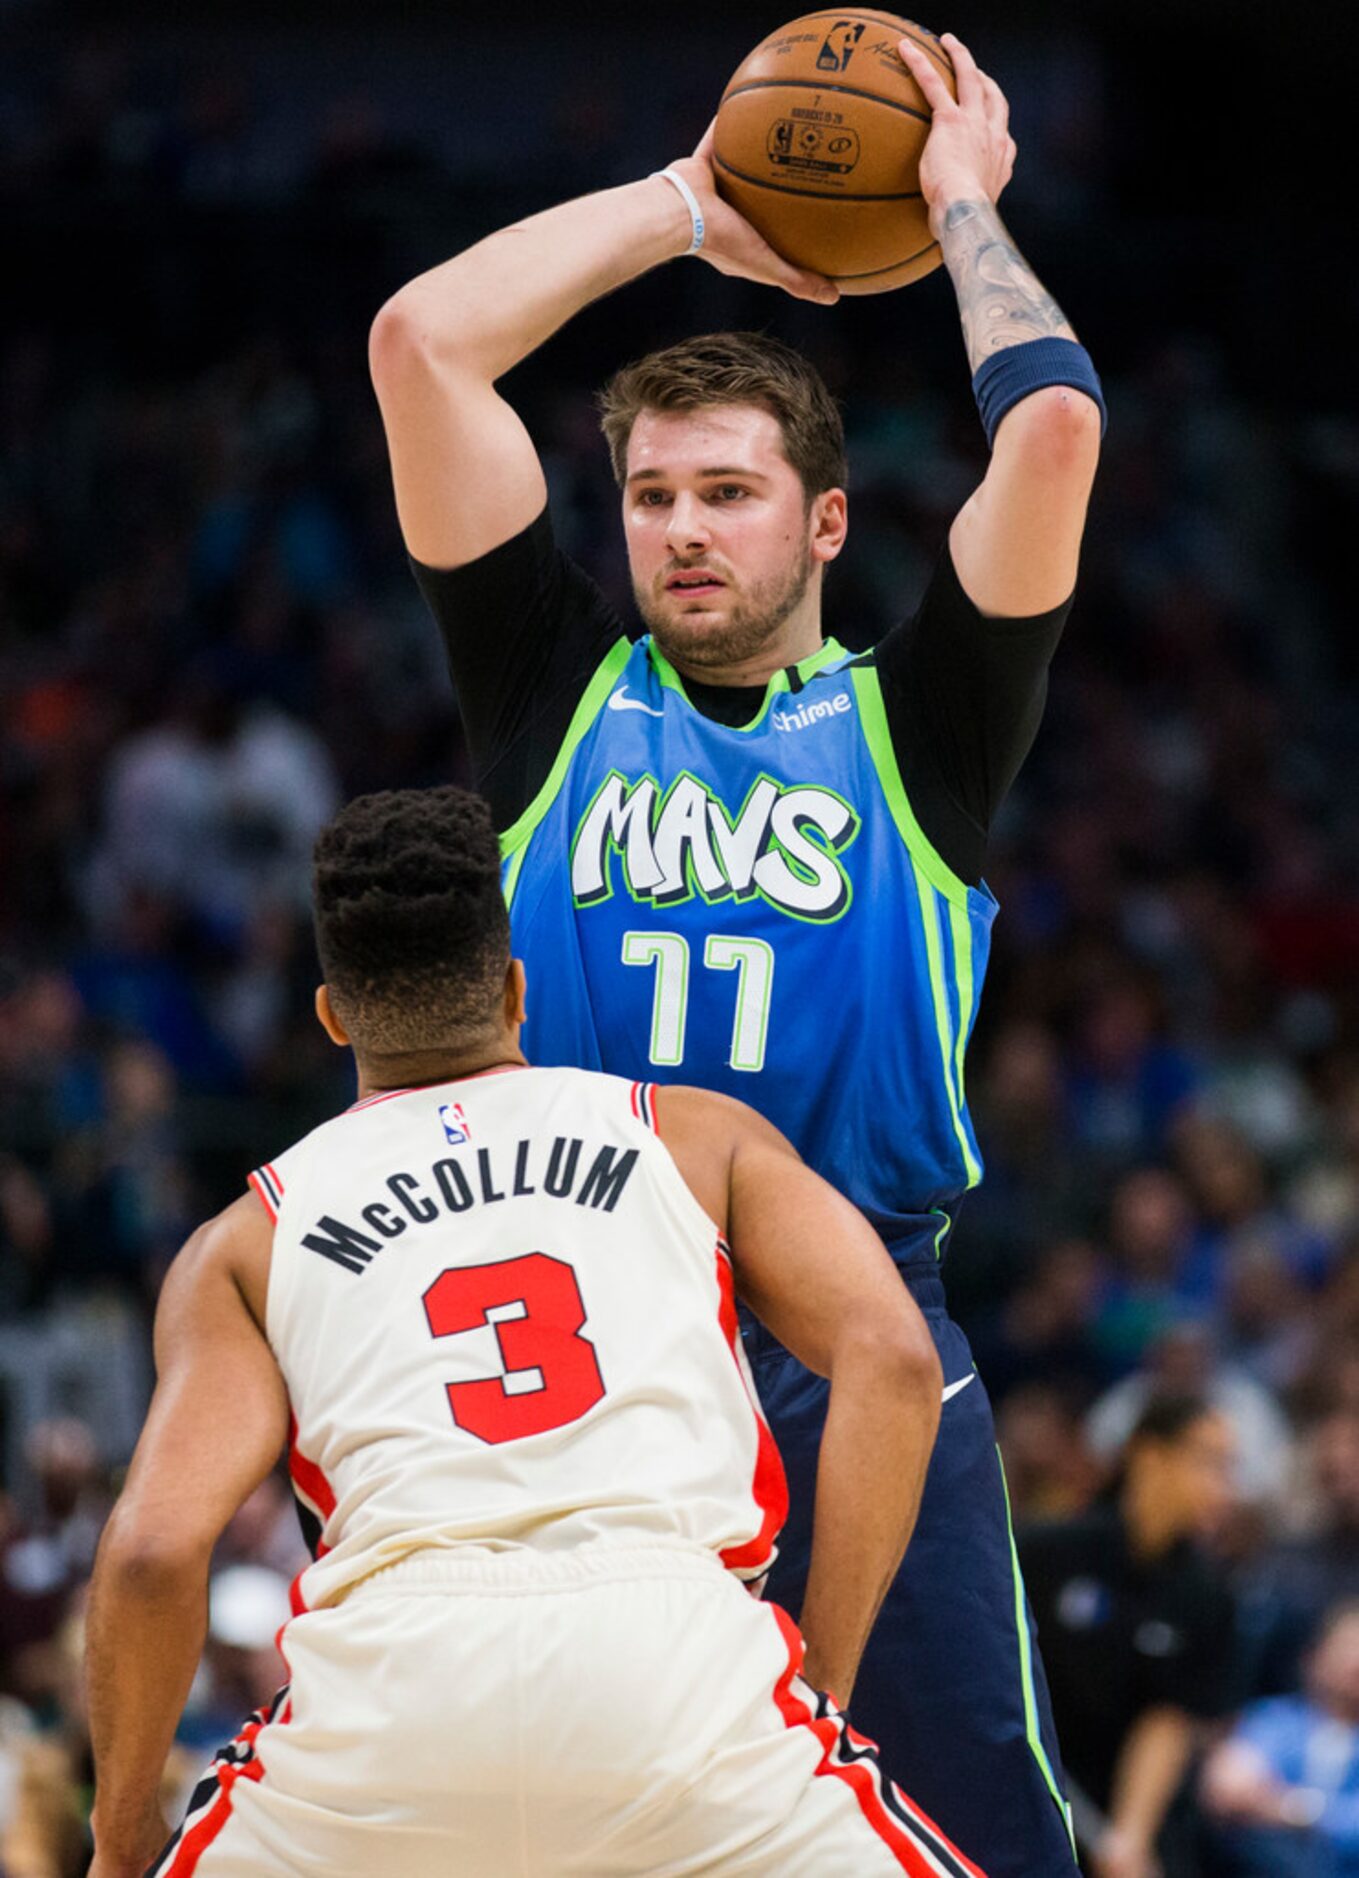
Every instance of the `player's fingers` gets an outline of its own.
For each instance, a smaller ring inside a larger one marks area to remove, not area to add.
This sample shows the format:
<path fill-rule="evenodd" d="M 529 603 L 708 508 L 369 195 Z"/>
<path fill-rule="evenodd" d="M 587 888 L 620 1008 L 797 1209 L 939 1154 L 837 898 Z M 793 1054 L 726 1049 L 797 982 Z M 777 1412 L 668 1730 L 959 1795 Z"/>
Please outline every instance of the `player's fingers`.
<path fill-rule="evenodd" d="M 946 82 L 930 56 L 912 39 L 904 38 L 899 42 L 898 51 L 933 111 L 953 101 Z"/>
<path fill-rule="evenodd" d="M 712 165 L 715 137 L 716 117 L 713 118 L 692 154 L 696 157 Z"/>
<path fill-rule="evenodd" d="M 966 46 L 952 32 L 941 35 L 941 43 L 949 55 L 954 68 L 959 106 L 964 109 L 975 108 L 983 103 L 983 96 L 978 68 L 972 55 Z"/>
<path fill-rule="evenodd" d="M 979 73 L 983 88 L 986 108 L 993 119 L 1003 131 L 1008 128 L 1009 116 L 1009 105 L 1007 97 L 997 82 L 987 74 Z"/>
<path fill-rule="evenodd" d="M 839 298 L 839 290 L 826 277 L 788 262 L 742 217 L 735 221 L 729 211 L 714 221 L 715 251 L 705 256 L 723 272 L 730 272 L 780 288 L 798 298 L 830 305 Z"/>

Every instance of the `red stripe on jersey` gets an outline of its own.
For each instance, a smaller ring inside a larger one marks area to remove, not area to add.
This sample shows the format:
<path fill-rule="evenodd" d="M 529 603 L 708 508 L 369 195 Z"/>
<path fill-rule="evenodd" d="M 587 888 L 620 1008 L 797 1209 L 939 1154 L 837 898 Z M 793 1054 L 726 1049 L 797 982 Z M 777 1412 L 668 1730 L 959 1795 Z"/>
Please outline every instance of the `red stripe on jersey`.
<path fill-rule="evenodd" d="M 273 1164 L 265 1163 L 264 1170 L 272 1182 L 280 1201 L 285 1193 L 284 1185 Z"/>
<path fill-rule="evenodd" d="M 642 1084 L 641 1089 L 641 1100 L 644 1119 L 653 1132 L 659 1134 L 656 1117 L 655 1102 L 656 1086 L 652 1084 Z"/>
<path fill-rule="evenodd" d="M 163 1878 L 187 1878 L 195 1869 L 202 1854 L 216 1838 L 226 1823 L 231 1811 L 230 1784 L 223 1783 L 213 1802 L 211 1808 L 182 1838 L 169 1865 L 165 1869 Z"/>
<path fill-rule="evenodd" d="M 412 1087 L 393 1090 L 377 1092 L 352 1104 L 348 1112 L 352 1113 L 410 1093 L 415 1092 Z"/>
<path fill-rule="evenodd" d="M 208 1810 L 182 1837 L 160 1878 L 189 1878 L 196 1869 L 203 1854 L 219 1835 L 230 1817 L 234 1784 L 241 1779 L 260 1781 L 264 1775 L 263 1765 L 255 1755 L 256 1739 L 266 1719 L 261 1715 L 253 1718 L 233 1741 L 232 1747 L 242 1746 L 250 1748 L 250 1759 L 238 1764 L 220 1765 L 214 1770 L 219 1789 Z"/>
<path fill-rule="evenodd" d="M 720 1557 L 726 1568 L 744 1573 L 762 1571 L 769 1563 L 775 1537 L 787 1518 L 788 1490 L 782 1461 L 767 1422 L 751 1389 L 740 1356 L 740 1332 L 735 1303 L 733 1271 L 724 1243 L 720 1239 L 714 1254 L 719 1293 L 719 1320 L 756 1420 L 758 1443 L 752 1491 L 763 1516 L 759 1533 L 751 1542 L 721 1551 Z"/>
<path fill-rule="evenodd" d="M 780 1629 L 788 1654 L 788 1663 L 774 1689 L 774 1699 L 788 1728 L 807 1728 L 823 1750 L 813 1776 L 836 1777 L 850 1788 L 868 1825 L 895 1856 L 901 1869 L 913 1878 L 946 1878 L 951 1866 L 972 1878 L 985 1878 L 985 1874 L 962 1854 L 936 1826 L 893 1785 L 894 1796 L 916 1824 L 920 1842 L 891 1815 L 881 1796 L 874 1745 L 858 1734 L 851 1736 L 864 1750 L 873 1749 L 873 1761 L 865 1759 L 846 1764 L 833 1758 L 843 1735 L 850 1732 L 846 1719 L 836 1711 L 819 1716 L 793 1686 L 801 1671 L 806 1648 L 794 1622 L 778 1605 L 766 1604 Z"/>
<path fill-rule="evenodd" d="M 404 1095 L 426 1092 L 439 1087 L 456 1085 L 466 1081 L 519 1072 L 530 1065 L 516 1063 L 500 1065 L 453 1079 L 450 1084 L 430 1084 L 416 1085 L 400 1089 L 376 1092 L 351 1104 L 346 1113 L 352 1113 Z"/>
<path fill-rule="evenodd" d="M 288 1462 L 290 1476 L 294 1486 L 311 1505 L 324 1522 L 333 1514 L 337 1502 L 334 1490 L 317 1463 L 302 1454 L 297 1445 L 299 1428 L 295 1417 L 290 1418 Z M 318 1547 L 318 1556 L 328 1548 Z"/>
<path fill-rule="evenodd" d="M 641 1120 L 638 1100 L 639 1092 L 641 1085 L 635 1081 L 630 1087 L 630 1105 L 633 1117 Z"/>
<path fill-rule="evenodd" d="M 261 1176 L 256 1172 L 251 1172 L 248 1176 L 248 1183 L 262 1203 L 271 1220 L 276 1224 L 278 1223 L 278 1211 Z"/>

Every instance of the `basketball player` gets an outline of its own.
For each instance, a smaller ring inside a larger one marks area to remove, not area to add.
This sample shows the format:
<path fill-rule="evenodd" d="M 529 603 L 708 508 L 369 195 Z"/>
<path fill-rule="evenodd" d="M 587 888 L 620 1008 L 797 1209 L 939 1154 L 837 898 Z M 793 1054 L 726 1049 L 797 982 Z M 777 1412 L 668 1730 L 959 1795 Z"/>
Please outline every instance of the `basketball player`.
<path fill-rule="evenodd" d="M 918 1528 L 862 1666 L 855 1707 L 929 1810 L 1000 1878 L 1051 1878 L 1074 1869 L 1049 1711 L 1014 1555 L 990 1409 L 961 1334 L 945 1315 L 940 1263 L 960 1198 L 982 1172 L 963 1088 L 963 1055 L 982 983 L 995 904 L 982 879 L 988 828 L 1034 736 L 1071 594 L 1101 431 L 1102 400 L 1089 356 L 1013 244 L 994 206 L 1014 162 L 1004 96 L 951 36 L 957 103 L 912 40 L 899 47 L 934 109 L 919 176 L 953 284 L 991 456 L 987 475 L 956 517 L 918 614 L 857 660 L 821 633 L 821 586 L 847 535 L 843 431 L 833 401 L 812 367 L 789 347 L 750 335 L 708 334 L 619 372 L 602 397 L 636 599 L 647 633 L 636 645 L 587 576 L 555 546 L 540 460 L 495 382 L 583 306 L 649 268 L 693 249 L 720 269 L 823 300 L 835 290 L 781 262 L 714 191 L 710 137 L 666 173 L 559 206 L 496 234 L 404 288 L 376 318 L 371 351 L 405 539 L 445 638 L 475 769 L 498 817 L 516 948 L 553 989 L 526 1032 L 534 1060 L 697 1082 L 748 1098 L 878 1227 L 934 1330 L 947 1379 L 943 1417 Z M 797 1609 L 810 1561 L 811 1480 L 826 1395 L 821 1381 L 766 1337 L 751 1343 L 759 1389 L 789 1470 L 793 1509 L 773 1586 Z"/>
<path fill-rule="evenodd" d="M 203 1644 L 208 1559 L 219 1531 L 290 1441 L 290 1474 L 316 1544 L 282 1635 L 291 1686 L 218 1757 L 154 1870 L 158 1878 L 359 1878 L 659 1878 L 660 1874 L 957 1878 L 978 1872 L 877 1770 L 875 1751 L 816 1688 L 849 1694 L 861 1648 L 913 1521 L 939 1409 L 941 1374 L 928 1333 L 875 1233 L 758 1115 L 726 1097 L 562 1069 L 529 1069 L 519 1048 L 524 974 L 511 957 L 496 835 L 482 800 L 450 789 L 360 798 L 319 837 L 316 873 L 321 1022 L 358 1060 L 360 1101 L 252 1176 L 253 1190 L 198 1233 L 168 1275 L 157 1317 L 158 1390 L 125 1489 L 100 1546 L 89 1619 L 90 1705 L 97 1774 L 94 1878 L 133 1878 L 155 1853 L 157 1780 Z M 747 1594 L 767 1573 L 786 1499 L 781 1465 L 750 1388 L 737 1334 L 734 1291 L 832 1388 L 817 1493 L 817 1532 L 803 1646 L 790 1619 Z"/>

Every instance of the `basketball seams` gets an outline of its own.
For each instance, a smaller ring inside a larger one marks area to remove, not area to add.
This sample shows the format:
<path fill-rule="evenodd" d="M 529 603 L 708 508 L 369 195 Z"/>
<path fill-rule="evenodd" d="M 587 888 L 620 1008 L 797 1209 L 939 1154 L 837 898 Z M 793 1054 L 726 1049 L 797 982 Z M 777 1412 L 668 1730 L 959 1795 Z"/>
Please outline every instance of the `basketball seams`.
<path fill-rule="evenodd" d="M 715 152 L 714 160 L 717 167 L 744 183 L 779 194 L 803 197 L 824 203 L 871 203 L 914 200 L 921 199 L 920 191 L 852 193 L 834 192 L 786 184 L 780 180 L 767 180 L 753 176 L 729 163 Z"/>
<path fill-rule="evenodd" d="M 822 93 L 834 93 L 861 99 L 907 115 L 927 125 L 932 121 L 932 114 L 885 97 L 880 94 L 854 86 L 820 82 L 815 80 L 780 77 L 753 80 L 730 88 L 723 95 L 721 105 L 752 91 L 771 89 L 776 90 L 807 89 Z"/>
<path fill-rule="evenodd" d="M 905 22 L 898 16 L 866 9 L 847 8 L 842 10 L 819 10 L 799 17 L 798 24 L 809 20 L 829 19 L 836 21 L 861 19 L 890 28 L 898 32 L 899 37 L 909 38 L 930 56 L 943 72 L 951 78 L 955 76 L 951 61 L 938 44 L 913 22 Z M 778 32 L 767 36 L 772 39 L 779 37 Z"/>
<path fill-rule="evenodd" d="M 885 267 L 852 274 L 843 274 L 835 277 L 838 283 L 872 279 L 882 274 L 890 273 L 917 260 L 939 246 L 932 240 L 912 254 L 891 263 Z"/>

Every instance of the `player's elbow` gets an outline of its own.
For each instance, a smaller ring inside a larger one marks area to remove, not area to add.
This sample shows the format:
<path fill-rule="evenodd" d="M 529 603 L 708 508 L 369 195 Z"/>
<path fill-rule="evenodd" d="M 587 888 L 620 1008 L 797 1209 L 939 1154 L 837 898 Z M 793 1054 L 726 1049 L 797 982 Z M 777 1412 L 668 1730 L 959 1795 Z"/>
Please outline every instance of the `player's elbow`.
<path fill-rule="evenodd" d="M 866 1312 L 844 1328 L 837 1353 L 840 1366 L 851 1366 L 881 1403 L 895 1402 L 913 1415 L 937 1422 L 940 1412 L 943 1383 L 942 1369 L 935 1345 L 924 1318 L 906 1293 L 900 1310 Z"/>
<path fill-rule="evenodd" d="M 370 376 L 381 400 L 385 393 L 420 383 L 429 385 L 459 371 L 479 371 L 479 342 L 473 323 L 460 319 L 452 292 L 443 295 L 437 307 L 416 282 L 398 292 L 381 307 L 370 327 L 368 353 Z"/>
<path fill-rule="evenodd" d="M 434 352 L 429 324 L 419 304 L 405 289 L 382 305 L 370 328 L 368 354 L 370 374 L 378 394 L 430 369 Z"/>
<path fill-rule="evenodd" d="M 1008 413 L 997 436 L 997 444 L 1022 454 L 1025 472 L 1051 482 L 1087 483 L 1093 479 L 1101 444 L 1101 412 L 1093 399 L 1073 387 L 1049 385 L 1023 399 Z"/>
<path fill-rule="evenodd" d="M 198 1530 L 190 1518 L 168 1522 L 120 1505 L 109 1518 L 99 1545 L 98 1572 L 103 1581 L 124 1596 L 154 1600 L 206 1575 L 217 1534 Z"/>

